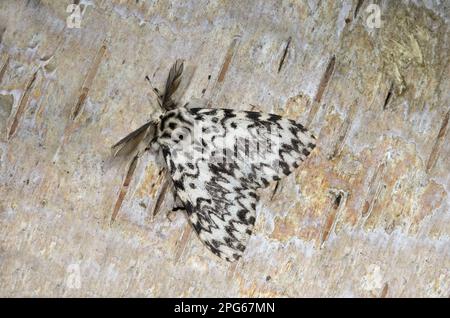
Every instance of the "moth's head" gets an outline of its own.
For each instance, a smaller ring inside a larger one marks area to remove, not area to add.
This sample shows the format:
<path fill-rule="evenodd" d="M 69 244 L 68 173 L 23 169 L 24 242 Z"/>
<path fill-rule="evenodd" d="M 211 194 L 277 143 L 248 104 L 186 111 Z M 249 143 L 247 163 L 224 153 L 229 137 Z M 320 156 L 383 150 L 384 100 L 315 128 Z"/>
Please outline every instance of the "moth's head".
<path fill-rule="evenodd" d="M 154 87 L 153 89 L 158 98 L 158 103 L 161 111 L 158 120 L 151 120 L 142 126 L 119 141 L 119 142 L 112 146 L 113 156 L 117 156 L 123 154 L 127 154 L 134 151 L 141 152 L 149 146 L 158 145 L 155 142 L 158 135 L 157 130 L 161 127 L 160 124 L 167 113 L 174 110 L 179 107 L 178 103 L 174 100 L 173 95 L 178 88 L 180 84 L 184 67 L 184 60 L 178 59 L 171 68 L 166 82 L 164 90 L 162 93 Z M 147 76 L 146 78 L 150 83 L 150 80 Z"/>

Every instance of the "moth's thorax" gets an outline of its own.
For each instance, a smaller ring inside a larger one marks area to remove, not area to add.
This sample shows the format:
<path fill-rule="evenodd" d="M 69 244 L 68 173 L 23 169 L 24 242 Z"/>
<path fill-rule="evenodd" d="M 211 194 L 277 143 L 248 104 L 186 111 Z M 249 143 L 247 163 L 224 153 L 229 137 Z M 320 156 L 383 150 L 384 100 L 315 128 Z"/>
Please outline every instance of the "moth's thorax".
<path fill-rule="evenodd" d="M 189 138 L 194 128 L 194 121 L 192 116 L 187 109 L 183 108 L 178 108 L 173 110 L 168 111 L 160 116 L 160 119 L 157 125 L 157 130 L 156 134 L 157 138 L 157 142 L 162 146 L 172 147 L 176 145 L 179 145 L 185 142 L 187 138 Z"/>

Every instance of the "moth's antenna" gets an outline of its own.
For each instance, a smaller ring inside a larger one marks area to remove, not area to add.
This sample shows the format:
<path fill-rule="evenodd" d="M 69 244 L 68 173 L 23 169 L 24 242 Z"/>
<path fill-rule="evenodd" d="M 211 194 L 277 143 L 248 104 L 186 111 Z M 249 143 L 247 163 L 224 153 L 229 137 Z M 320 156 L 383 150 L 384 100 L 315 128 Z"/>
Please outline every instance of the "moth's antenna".
<path fill-rule="evenodd" d="M 165 90 L 160 99 L 160 104 L 163 109 L 168 110 L 175 109 L 176 105 L 171 98 L 174 93 L 178 88 L 180 84 L 184 67 L 184 61 L 178 58 L 171 68 L 166 82 Z"/>
<path fill-rule="evenodd" d="M 145 78 L 147 80 L 151 87 L 153 92 L 154 92 L 157 98 L 158 103 L 161 108 L 162 106 L 161 100 L 162 96 L 162 95 L 157 88 L 155 88 L 152 84 L 150 79 L 148 75 L 146 75 Z"/>

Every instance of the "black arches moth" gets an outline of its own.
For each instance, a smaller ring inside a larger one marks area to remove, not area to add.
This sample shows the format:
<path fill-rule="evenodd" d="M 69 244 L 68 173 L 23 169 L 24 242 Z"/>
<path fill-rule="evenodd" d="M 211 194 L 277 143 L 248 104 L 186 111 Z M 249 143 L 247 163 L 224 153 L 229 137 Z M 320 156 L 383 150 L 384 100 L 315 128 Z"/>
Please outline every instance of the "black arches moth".
<path fill-rule="evenodd" d="M 113 146 L 114 156 L 134 151 L 140 152 L 151 149 L 162 156 L 172 183 L 177 206 L 185 211 L 192 226 L 200 239 L 208 249 L 221 258 L 230 261 L 238 260 L 242 255 L 254 226 L 256 215 L 256 208 L 259 198 L 257 190 L 268 186 L 271 181 L 277 181 L 288 175 L 306 159 L 315 146 L 315 137 L 303 126 L 298 122 L 272 114 L 228 109 L 190 108 L 188 104 L 181 106 L 173 99 L 173 94 L 179 86 L 183 70 L 183 61 L 177 60 L 171 69 L 163 92 L 155 90 L 162 113 L 157 120 L 148 122 L 121 140 Z"/>

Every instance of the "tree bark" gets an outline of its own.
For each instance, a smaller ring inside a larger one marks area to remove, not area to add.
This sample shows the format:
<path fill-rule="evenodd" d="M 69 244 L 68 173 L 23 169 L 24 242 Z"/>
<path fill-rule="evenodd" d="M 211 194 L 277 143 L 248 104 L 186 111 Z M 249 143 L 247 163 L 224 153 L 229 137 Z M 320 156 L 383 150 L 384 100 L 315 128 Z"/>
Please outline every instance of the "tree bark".
<path fill-rule="evenodd" d="M 450 297 L 450 176 L 449 109 L 450 102 L 449 29 L 450 8 L 446 2 L 394 1 L 160 1 L 81 1 L 67 12 L 70 1 L 0 1 L 0 295 L 5 296 L 192 296 L 273 296 Z M 281 181 L 271 201 L 275 183 L 262 192 L 255 229 L 242 260 L 231 266 L 209 252 L 191 231 L 184 215 L 165 216 L 171 205 L 169 195 L 155 218 L 151 213 L 164 179 L 150 156 L 112 160 L 109 147 L 152 117 L 158 106 L 146 77 L 158 88 L 162 88 L 170 66 L 179 57 L 193 70 L 181 100 L 203 99 L 212 107 L 271 112 L 302 121 L 318 136 L 318 146 L 296 173 Z M 81 10 L 80 28 L 71 27 L 76 20 L 75 6 Z"/>

